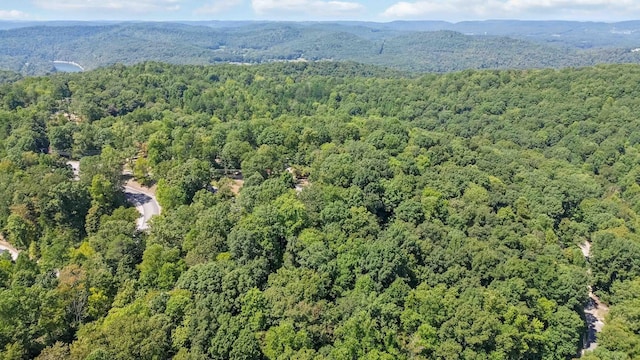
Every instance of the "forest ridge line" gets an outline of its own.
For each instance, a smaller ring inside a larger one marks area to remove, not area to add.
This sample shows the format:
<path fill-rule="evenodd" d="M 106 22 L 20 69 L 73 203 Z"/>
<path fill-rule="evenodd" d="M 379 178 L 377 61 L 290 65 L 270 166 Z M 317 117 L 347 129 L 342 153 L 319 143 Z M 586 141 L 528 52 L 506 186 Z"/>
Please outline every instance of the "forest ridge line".
<path fill-rule="evenodd" d="M 640 48 L 640 21 L 609 23 L 559 21 L 519 21 L 496 20 L 453 23 L 429 21 L 379 23 L 367 22 L 205 22 L 0 22 L 0 61 L 0 68 L 27 75 L 44 74 L 54 71 L 53 60 L 73 62 L 89 69 L 120 63 L 129 65 L 146 61 L 158 61 L 179 64 L 249 63 L 256 64 L 283 61 L 319 61 L 324 60 L 353 61 L 413 72 L 449 72 L 467 69 L 548 68 L 587 66 L 605 63 L 636 63 L 640 61 L 640 53 L 634 50 Z"/>

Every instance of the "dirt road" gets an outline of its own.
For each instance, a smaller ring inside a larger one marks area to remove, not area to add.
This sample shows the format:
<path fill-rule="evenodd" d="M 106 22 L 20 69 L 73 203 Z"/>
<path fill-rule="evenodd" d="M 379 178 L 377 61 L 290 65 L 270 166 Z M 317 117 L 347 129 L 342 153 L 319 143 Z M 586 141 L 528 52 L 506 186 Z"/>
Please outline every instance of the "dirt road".
<path fill-rule="evenodd" d="M 133 204 L 142 216 L 138 220 L 138 230 L 145 230 L 149 227 L 148 223 L 152 216 L 160 214 L 161 208 L 155 197 L 155 189 L 145 187 L 130 179 L 124 186 L 125 194 L 129 202 Z"/>
<path fill-rule="evenodd" d="M 17 260 L 19 252 L 17 249 L 7 242 L 2 239 L 0 239 L 0 252 L 2 252 L 6 251 L 10 253 L 13 260 Z"/>
<path fill-rule="evenodd" d="M 138 230 L 144 230 L 148 229 L 148 222 L 152 216 L 160 214 L 161 208 L 155 196 L 155 188 L 151 188 L 145 187 L 130 179 L 125 183 L 124 189 L 125 195 L 130 203 L 132 203 L 140 213 L 142 215 L 138 220 Z M 67 164 L 71 166 L 76 180 L 79 179 L 80 167 L 79 161 L 67 161 Z M 123 176 L 130 176 L 130 172 L 126 171 L 123 171 Z"/>
<path fill-rule="evenodd" d="M 588 326 L 583 349 L 582 354 L 588 351 L 594 350 L 598 346 L 597 339 L 597 334 L 601 332 L 605 324 L 605 318 L 609 310 L 607 306 L 603 303 L 600 300 L 593 292 L 591 286 L 589 286 L 589 300 L 584 309 L 587 325 Z M 591 243 L 586 241 L 579 245 L 582 252 L 588 262 L 591 254 Z M 590 268 L 587 272 L 591 273 Z"/>

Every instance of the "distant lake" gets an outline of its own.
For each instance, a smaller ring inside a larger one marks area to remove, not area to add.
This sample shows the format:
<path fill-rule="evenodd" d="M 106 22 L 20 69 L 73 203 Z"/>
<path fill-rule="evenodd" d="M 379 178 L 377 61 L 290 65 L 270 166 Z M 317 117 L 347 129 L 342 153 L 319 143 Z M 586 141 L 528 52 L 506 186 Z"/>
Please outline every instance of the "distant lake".
<path fill-rule="evenodd" d="M 82 67 L 79 66 L 68 62 L 54 61 L 53 64 L 56 70 L 60 72 L 81 72 L 83 71 Z"/>

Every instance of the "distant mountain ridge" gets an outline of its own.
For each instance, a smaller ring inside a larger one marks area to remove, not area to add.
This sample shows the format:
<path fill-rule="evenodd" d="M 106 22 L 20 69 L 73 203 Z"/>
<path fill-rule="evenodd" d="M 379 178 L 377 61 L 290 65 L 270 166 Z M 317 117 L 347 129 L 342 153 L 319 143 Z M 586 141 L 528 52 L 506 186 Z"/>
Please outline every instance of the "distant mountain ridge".
<path fill-rule="evenodd" d="M 640 21 L 613 23 L 599 23 L 556 21 L 524 21 L 497 20 L 453 23 L 438 21 L 401 21 L 386 23 L 354 22 L 291 22 L 211 21 L 166 23 L 162 22 L 0 22 L 0 53 L 0 68 L 27 75 L 40 74 L 54 71 L 52 60 L 76 61 L 88 70 L 116 63 L 131 64 L 149 60 L 181 64 L 243 63 L 251 64 L 278 61 L 313 61 L 320 60 L 353 61 L 415 72 L 445 72 L 473 68 L 528 68 L 586 66 L 601 63 L 640 63 L 640 52 L 632 51 L 640 47 Z"/>

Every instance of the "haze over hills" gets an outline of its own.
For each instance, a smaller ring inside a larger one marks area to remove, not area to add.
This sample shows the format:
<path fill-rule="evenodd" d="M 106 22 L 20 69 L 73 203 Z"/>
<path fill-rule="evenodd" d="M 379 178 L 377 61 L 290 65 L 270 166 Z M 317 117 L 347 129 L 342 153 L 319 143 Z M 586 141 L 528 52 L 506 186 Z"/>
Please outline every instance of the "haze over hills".
<path fill-rule="evenodd" d="M 498 20 L 452 23 L 437 21 L 402 21 L 386 23 L 358 22 L 284 22 L 210 21 L 171 23 L 141 22 L 0 22 L 0 57 L 0 68 L 30 75 L 54 71 L 52 60 L 76 61 L 87 70 L 116 63 L 130 64 L 151 60 L 177 64 L 260 63 L 279 61 L 327 60 L 352 61 L 418 72 L 445 72 L 466 69 L 528 68 L 586 66 L 601 63 L 640 63 L 640 53 L 632 51 L 640 47 L 640 22 L 603 23 L 560 21 L 513 21 Z"/>

